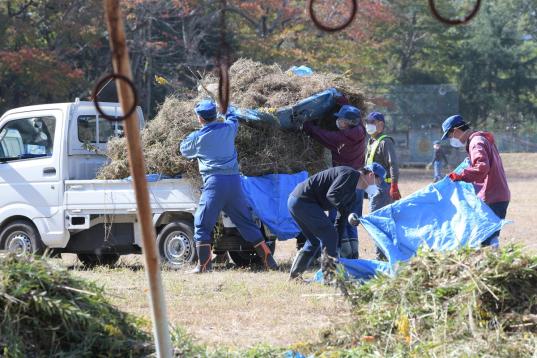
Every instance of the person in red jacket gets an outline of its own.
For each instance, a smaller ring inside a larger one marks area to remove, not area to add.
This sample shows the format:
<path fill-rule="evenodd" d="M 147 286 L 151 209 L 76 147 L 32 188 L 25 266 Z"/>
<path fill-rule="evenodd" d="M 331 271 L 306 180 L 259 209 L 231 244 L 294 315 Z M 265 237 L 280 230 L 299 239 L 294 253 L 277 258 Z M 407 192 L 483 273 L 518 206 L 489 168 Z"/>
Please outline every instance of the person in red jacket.
<path fill-rule="evenodd" d="M 464 170 L 459 174 L 453 172 L 448 175 L 454 181 L 465 181 L 473 184 L 479 197 L 486 203 L 499 218 L 505 219 L 510 199 L 510 192 L 502 162 L 499 152 L 495 144 L 494 136 L 490 132 L 482 131 L 473 131 L 460 115 L 455 115 L 446 119 L 442 125 L 443 135 L 442 140 L 449 139 L 452 146 L 458 148 L 465 147 L 470 159 L 470 166 Z M 484 246 L 489 246 L 497 247 L 499 244 L 499 230 L 481 244 Z"/>

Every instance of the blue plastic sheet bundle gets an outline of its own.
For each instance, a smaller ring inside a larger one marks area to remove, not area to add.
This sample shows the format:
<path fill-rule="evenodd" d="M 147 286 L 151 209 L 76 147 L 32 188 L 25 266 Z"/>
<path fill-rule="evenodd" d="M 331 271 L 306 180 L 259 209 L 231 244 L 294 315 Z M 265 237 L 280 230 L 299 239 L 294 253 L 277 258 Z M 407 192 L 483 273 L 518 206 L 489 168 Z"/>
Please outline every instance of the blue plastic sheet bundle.
<path fill-rule="evenodd" d="M 269 230 L 281 240 L 285 240 L 296 237 L 300 231 L 290 214 L 287 207 L 287 199 L 297 184 L 307 179 L 308 173 L 304 171 L 296 174 L 272 174 L 254 177 L 242 176 L 241 179 L 243 189 L 250 204 L 255 214 L 269 229 Z"/>
<path fill-rule="evenodd" d="M 310 120 L 318 120 L 322 119 L 331 113 L 334 109 L 336 104 L 336 100 L 343 95 L 334 88 L 330 88 L 322 92 L 316 94 L 300 101 L 293 105 L 275 109 L 274 111 L 251 109 L 236 109 L 234 112 L 240 121 L 254 125 L 269 126 L 277 126 L 283 129 L 296 129 L 304 122 Z"/>
<path fill-rule="evenodd" d="M 303 65 L 299 66 L 293 66 L 288 70 L 295 75 L 302 77 L 308 77 L 312 75 L 313 75 L 313 71 L 310 67 Z"/>
<path fill-rule="evenodd" d="M 351 275 L 359 279 L 367 279 L 373 276 L 373 272 L 395 273 L 394 267 L 398 262 L 406 261 L 415 256 L 420 247 L 426 247 L 436 251 L 444 251 L 458 249 L 464 247 L 479 247 L 482 242 L 495 232 L 501 229 L 506 222 L 496 216 L 490 208 L 476 196 L 473 184 L 462 182 L 453 182 L 447 177 L 442 180 L 426 187 L 403 199 L 361 218 L 361 223 L 388 258 L 388 263 L 370 260 L 341 260 L 342 264 Z"/>

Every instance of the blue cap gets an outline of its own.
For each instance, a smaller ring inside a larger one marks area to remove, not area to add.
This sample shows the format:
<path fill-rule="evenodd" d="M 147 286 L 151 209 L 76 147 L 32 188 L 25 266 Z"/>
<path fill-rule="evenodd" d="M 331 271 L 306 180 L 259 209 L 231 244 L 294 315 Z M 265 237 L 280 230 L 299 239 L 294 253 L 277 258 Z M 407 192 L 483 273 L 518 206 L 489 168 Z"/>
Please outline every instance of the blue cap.
<path fill-rule="evenodd" d="M 443 135 L 441 139 L 442 140 L 446 139 L 448 135 L 449 132 L 454 128 L 456 128 L 466 124 L 463 119 L 462 116 L 458 115 L 453 115 L 445 120 L 442 125 Z"/>
<path fill-rule="evenodd" d="M 217 112 L 215 103 L 211 100 L 201 100 L 203 101 L 198 102 L 195 107 L 195 113 L 199 116 L 206 120 L 213 120 L 217 117 Z"/>
<path fill-rule="evenodd" d="M 385 180 L 386 172 L 383 166 L 376 162 L 373 162 L 373 163 L 366 166 L 363 168 L 367 169 L 372 172 L 377 176 Z"/>
<path fill-rule="evenodd" d="M 360 119 L 361 113 L 359 109 L 353 106 L 349 105 L 343 105 L 340 109 L 335 115 L 337 118 L 341 118 L 356 122 Z"/>
<path fill-rule="evenodd" d="M 385 122 L 385 119 L 383 114 L 379 112 L 372 112 L 367 116 L 367 120 L 370 121 L 376 120 L 380 121 Z"/>

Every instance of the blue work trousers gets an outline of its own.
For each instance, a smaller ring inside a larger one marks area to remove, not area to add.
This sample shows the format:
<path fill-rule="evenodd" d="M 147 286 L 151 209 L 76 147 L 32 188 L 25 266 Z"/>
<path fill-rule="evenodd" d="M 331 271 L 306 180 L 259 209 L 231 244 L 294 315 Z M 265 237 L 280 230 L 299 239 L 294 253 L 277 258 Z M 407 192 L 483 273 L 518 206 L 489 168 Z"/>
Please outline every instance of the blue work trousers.
<path fill-rule="evenodd" d="M 505 219 L 508 206 L 510 202 L 502 202 L 487 204 L 497 216 L 501 219 Z M 494 233 L 481 244 L 483 246 L 499 247 L 499 241 L 500 229 Z"/>
<path fill-rule="evenodd" d="M 288 199 L 288 208 L 291 215 L 301 230 L 303 235 L 307 240 L 302 250 L 305 252 L 311 252 L 313 256 L 320 248 L 321 244 L 327 250 L 327 254 L 333 257 L 338 257 L 338 235 L 336 229 L 331 221 L 325 213 L 324 209 L 319 204 L 294 197 L 291 193 Z"/>
<path fill-rule="evenodd" d="M 198 207 L 195 214 L 194 223 L 195 229 L 194 238 L 197 243 L 210 243 L 212 231 L 222 210 L 227 214 L 238 229 L 242 237 L 253 244 L 257 244 L 263 240 L 262 234 L 259 228 L 256 224 L 249 209 L 249 205 L 241 185 L 241 180 L 239 175 L 209 175 L 205 180 Z"/>

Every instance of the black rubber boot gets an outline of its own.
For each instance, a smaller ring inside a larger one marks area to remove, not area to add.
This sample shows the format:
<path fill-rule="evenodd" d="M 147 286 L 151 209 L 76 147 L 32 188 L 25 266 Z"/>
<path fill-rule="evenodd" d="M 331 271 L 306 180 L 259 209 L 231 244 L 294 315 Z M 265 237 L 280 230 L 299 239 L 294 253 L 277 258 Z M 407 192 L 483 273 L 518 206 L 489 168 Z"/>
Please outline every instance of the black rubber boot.
<path fill-rule="evenodd" d="M 351 259 L 357 259 L 359 258 L 359 254 L 358 239 L 356 238 L 344 238 L 340 240 L 341 249 L 340 247 L 340 255 L 342 258 Z"/>
<path fill-rule="evenodd" d="M 261 241 L 261 242 L 255 245 L 254 248 L 257 254 L 261 259 L 265 269 L 268 270 L 277 270 L 278 266 L 271 253 L 270 249 L 265 242 L 266 241 Z"/>
<path fill-rule="evenodd" d="M 297 255 L 294 261 L 293 262 L 290 272 L 290 279 L 294 279 L 298 277 L 306 270 L 307 270 L 313 257 L 314 253 L 310 251 L 306 252 L 302 250 L 300 250 Z"/>
<path fill-rule="evenodd" d="M 195 269 L 189 272 L 193 274 L 198 274 L 212 271 L 212 250 L 210 244 L 196 244 L 196 249 L 198 257 L 198 263 Z"/>

